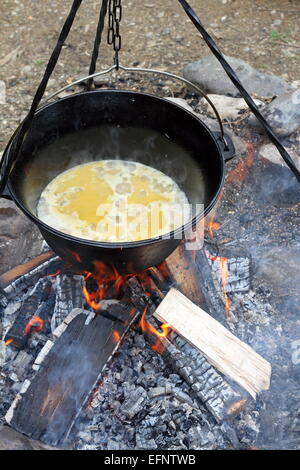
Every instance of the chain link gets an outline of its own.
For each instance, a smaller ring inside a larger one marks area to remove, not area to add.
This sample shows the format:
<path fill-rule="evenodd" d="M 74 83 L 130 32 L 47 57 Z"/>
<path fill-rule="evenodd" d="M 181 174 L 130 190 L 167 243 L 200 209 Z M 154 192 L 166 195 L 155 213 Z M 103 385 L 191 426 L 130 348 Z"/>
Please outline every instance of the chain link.
<path fill-rule="evenodd" d="M 119 65 L 119 56 L 118 54 L 120 50 L 122 45 L 120 31 L 120 24 L 122 17 L 122 9 L 121 0 L 109 0 L 108 30 L 107 41 L 109 45 L 113 45 L 113 48 L 115 52 L 114 62 L 118 71 Z"/>

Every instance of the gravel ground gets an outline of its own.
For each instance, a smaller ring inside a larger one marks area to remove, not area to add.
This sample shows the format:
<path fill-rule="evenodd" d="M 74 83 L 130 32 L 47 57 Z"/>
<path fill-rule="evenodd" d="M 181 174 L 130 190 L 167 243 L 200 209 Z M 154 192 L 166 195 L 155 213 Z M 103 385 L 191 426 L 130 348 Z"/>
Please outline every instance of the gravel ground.
<path fill-rule="evenodd" d="M 203 0 L 189 0 L 199 14 L 204 24 L 226 54 L 241 58 L 263 71 L 275 74 L 289 81 L 299 80 L 299 19 L 300 9 L 298 0 L 211 0 L 207 3 Z M 0 151 L 4 149 L 6 142 L 30 105 L 33 94 L 38 85 L 64 19 L 72 1 L 63 2 L 56 0 L 2 0 L 0 7 L 1 28 L 0 77 L 6 83 L 6 104 L 0 105 L 2 124 L 0 134 Z M 177 1 L 172 0 L 137 2 L 123 0 L 122 41 L 121 61 L 126 65 L 135 65 L 159 68 L 181 74 L 184 65 L 207 55 L 209 51 Z M 100 1 L 85 0 L 82 5 L 72 31 L 66 43 L 61 57 L 48 87 L 48 91 L 54 91 L 84 73 L 88 68 Z M 110 65 L 112 61 L 112 50 L 104 44 L 98 68 Z M 147 82 L 142 85 L 147 89 Z"/>

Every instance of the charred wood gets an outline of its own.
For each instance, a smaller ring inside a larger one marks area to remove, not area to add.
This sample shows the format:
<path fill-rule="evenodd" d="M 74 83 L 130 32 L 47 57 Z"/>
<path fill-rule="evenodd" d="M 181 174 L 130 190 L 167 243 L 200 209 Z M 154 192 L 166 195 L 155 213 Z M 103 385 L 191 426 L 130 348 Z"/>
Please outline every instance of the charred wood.
<path fill-rule="evenodd" d="M 5 342 L 18 349 L 24 348 L 32 332 L 35 330 L 42 331 L 47 315 L 53 313 L 45 308 L 45 303 L 51 292 L 52 284 L 49 278 L 41 278 L 34 287 L 24 299 L 20 307 L 19 312 L 16 317 L 15 321 L 5 336 Z M 45 318 L 42 318 L 38 315 L 41 315 Z"/>
<path fill-rule="evenodd" d="M 76 418 L 81 411 L 100 376 L 104 366 L 114 353 L 128 330 L 139 314 L 136 310 L 132 311 L 132 306 L 128 306 L 126 314 L 122 322 L 118 320 L 113 321 L 99 314 L 86 326 L 86 319 L 90 312 L 81 311 L 79 314 L 76 308 L 74 315 L 71 311 L 70 320 L 65 330 L 56 340 L 53 346 L 47 345 L 49 352 L 41 363 L 38 371 L 30 383 L 25 384 L 6 414 L 6 420 L 13 428 L 31 438 L 36 439 L 51 445 L 59 445 L 68 434 Z M 113 313 L 114 308 L 113 304 L 110 309 Z"/>
<path fill-rule="evenodd" d="M 75 308 L 83 308 L 84 304 L 84 297 L 82 291 L 84 280 L 83 276 L 78 275 L 58 274 L 56 278 L 56 299 L 55 303 L 54 312 L 51 319 L 51 329 L 53 333 L 57 326 L 61 324 L 70 311 L 71 311 Z"/>
<path fill-rule="evenodd" d="M 13 269 L 21 268 L 17 270 L 18 275 L 22 271 L 22 275 L 10 276 L 5 277 L 3 282 L 3 276 L 6 276 L 7 272 L 1 276 L 4 287 L 3 286 L 3 291 L 9 300 L 19 296 L 26 290 L 32 287 L 36 283 L 38 282 L 42 275 L 44 277 L 55 273 L 61 266 L 61 259 L 58 257 L 53 257 L 53 253 L 50 252 L 52 255 L 50 259 L 47 258 L 46 260 L 36 266 L 32 268 L 32 264 L 29 264 L 29 269 L 27 263 L 18 267 Z M 25 273 L 23 267 L 27 266 L 28 270 Z M 8 279 L 12 281 L 8 283 Z M 37 257 L 38 259 L 41 257 Z"/>
<path fill-rule="evenodd" d="M 166 285 L 168 290 L 171 287 L 175 287 L 195 303 L 204 307 L 206 307 L 206 298 L 202 289 L 199 289 L 199 281 L 197 269 L 192 252 L 185 249 L 184 243 L 181 243 L 175 251 L 159 266 L 159 270 L 163 275 L 165 279 L 165 288 L 164 290 L 161 283 L 158 287 L 166 293 Z M 153 280 L 157 283 L 157 277 Z M 154 278 L 155 267 L 153 271 L 153 276 Z M 160 274 L 156 271 L 157 276 Z"/>

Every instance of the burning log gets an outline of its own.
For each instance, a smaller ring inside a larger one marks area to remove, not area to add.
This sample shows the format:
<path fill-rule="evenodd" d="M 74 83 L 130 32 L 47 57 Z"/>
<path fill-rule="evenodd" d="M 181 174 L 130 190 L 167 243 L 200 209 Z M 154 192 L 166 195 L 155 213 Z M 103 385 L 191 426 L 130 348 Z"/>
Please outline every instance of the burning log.
<path fill-rule="evenodd" d="M 251 347 L 241 341 L 208 314 L 194 304 L 177 290 L 172 288 L 164 299 L 157 308 L 154 315 L 159 321 L 166 322 L 177 332 L 201 351 L 209 361 L 219 370 L 228 376 L 248 391 L 253 398 L 256 398 L 256 393 L 268 389 L 270 384 L 271 368 L 271 364 L 257 354 Z"/>
<path fill-rule="evenodd" d="M 150 272 L 155 282 L 160 285 L 160 280 L 163 281 L 161 285 L 166 287 L 166 278 L 169 282 L 167 283 L 168 289 L 171 286 L 178 287 L 176 288 L 198 305 L 205 305 L 206 299 L 203 290 L 199 288 L 199 279 L 196 266 L 191 251 L 186 250 L 184 244 L 180 244 L 178 248 L 157 268 L 152 268 Z M 164 279 L 161 279 L 163 275 Z"/>
<path fill-rule="evenodd" d="M 148 307 L 146 322 L 152 326 L 150 328 L 143 331 L 145 336 L 151 347 L 163 356 L 166 361 L 182 378 L 186 383 L 190 385 L 195 394 L 205 405 L 210 412 L 219 423 L 231 418 L 242 411 L 250 401 L 250 395 L 237 385 L 229 383 L 222 374 L 218 373 L 215 369 L 200 352 L 177 334 L 171 333 L 168 337 L 164 336 L 158 336 L 153 333 L 159 329 L 159 325 L 156 319 L 152 315 L 156 309 L 156 305 L 152 300 L 153 294 L 150 299 L 143 287 L 135 277 L 128 281 L 128 285 L 131 291 L 130 297 L 135 306 L 141 311 Z M 162 292 L 156 287 L 153 281 L 149 281 L 148 286 L 151 285 L 151 292 L 160 298 L 158 304 L 163 297 Z"/>
<path fill-rule="evenodd" d="M 48 315 L 52 315 L 51 306 L 46 302 L 52 289 L 52 284 L 48 277 L 45 278 L 41 278 L 30 292 L 24 299 L 22 303 L 14 323 L 5 336 L 5 343 L 13 346 L 18 349 L 23 349 L 25 346 L 30 336 L 33 331 L 42 331 Z"/>
<path fill-rule="evenodd" d="M 65 319 L 67 326 L 52 346 L 48 344 L 48 353 L 44 359 L 39 365 L 39 369 L 31 382 L 26 381 L 6 415 L 6 421 L 15 429 L 31 438 L 36 439 L 51 445 L 58 445 L 66 438 L 76 418 L 82 409 L 99 378 L 105 365 L 114 353 L 131 325 L 137 318 L 139 313 L 129 305 L 122 308 L 122 320 L 119 320 L 120 310 L 116 304 L 111 304 L 109 311 L 116 319 L 112 320 L 102 315 L 96 315 L 93 320 L 87 321 L 91 313 L 78 309 L 71 312 L 70 318 Z"/>
<path fill-rule="evenodd" d="M 54 255 L 52 251 L 43 253 L 27 263 L 20 265 L 5 273 L 0 276 L 0 287 L 8 299 L 10 299 L 21 294 L 25 290 L 29 288 L 37 282 L 41 276 L 47 276 L 56 272 L 61 264 L 60 258 Z"/>

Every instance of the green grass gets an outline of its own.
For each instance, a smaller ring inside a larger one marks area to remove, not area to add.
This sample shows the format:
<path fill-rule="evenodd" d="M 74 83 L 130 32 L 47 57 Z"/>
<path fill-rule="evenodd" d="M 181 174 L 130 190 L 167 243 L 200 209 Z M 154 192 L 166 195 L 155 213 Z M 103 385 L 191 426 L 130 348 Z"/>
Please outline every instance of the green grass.
<path fill-rule="evenodd" d="M 45 63 L 45 60 L 39 59 L 37 59 L 33 61 L 33 64 L 37 65 L 41 65 Z"/>
<path fill-rule="evenodd" d="M 270 39 L 273 41 L 283 41 L 287 42 L 288 36 L 288 34 L 279 32 L 275 30 L 272 30 L 270 33 Z"/>

